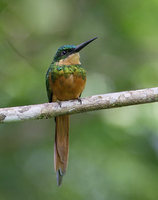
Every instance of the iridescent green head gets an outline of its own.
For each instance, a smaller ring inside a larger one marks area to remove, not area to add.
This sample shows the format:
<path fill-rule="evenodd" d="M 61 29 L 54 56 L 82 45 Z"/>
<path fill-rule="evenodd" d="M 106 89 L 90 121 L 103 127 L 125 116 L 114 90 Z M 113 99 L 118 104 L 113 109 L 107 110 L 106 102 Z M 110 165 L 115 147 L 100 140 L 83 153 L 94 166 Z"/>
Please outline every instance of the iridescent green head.
<path fill-rule="evenodd" d="M 76 45 L 65 45 L 60 47 L 57 51 L 53 60 L 53 62 L 60 62 L 58 61 L 63 60 L 67 58 L 71 55 L 77 53 L 86 46 L 94 40 L 98 38 L 96 37 L 92 39 L 80 44 L 81 45 L 74 46 Z"/>
<path fill-rule="evenodd" d="M 65 45 L 63 46 L 62 46 L 58 49 L 54 58 L 54 61 L 57 62 L 62 59 L 64 59 L 74 51 L 76 47 L 75 45 Z"/>

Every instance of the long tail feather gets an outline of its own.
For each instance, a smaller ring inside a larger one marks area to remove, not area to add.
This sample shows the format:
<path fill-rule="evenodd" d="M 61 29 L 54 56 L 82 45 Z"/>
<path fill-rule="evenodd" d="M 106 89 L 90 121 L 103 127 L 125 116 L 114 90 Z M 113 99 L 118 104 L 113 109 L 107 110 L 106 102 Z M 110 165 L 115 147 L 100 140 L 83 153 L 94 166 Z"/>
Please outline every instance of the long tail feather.
<path fill-rule="evenodd" d="M 63 175 L 65 174 L 67 166 L 68 159 L 69 143 L 69 116 L 67 115 L 62 115 L 64 116 L 59 116 L 55 118 L 56 125 L 55 136 L 54 154 L 54 167 L 57 174 L 57 182 L 58 186 L 60 186 L 62 182 Z"/>

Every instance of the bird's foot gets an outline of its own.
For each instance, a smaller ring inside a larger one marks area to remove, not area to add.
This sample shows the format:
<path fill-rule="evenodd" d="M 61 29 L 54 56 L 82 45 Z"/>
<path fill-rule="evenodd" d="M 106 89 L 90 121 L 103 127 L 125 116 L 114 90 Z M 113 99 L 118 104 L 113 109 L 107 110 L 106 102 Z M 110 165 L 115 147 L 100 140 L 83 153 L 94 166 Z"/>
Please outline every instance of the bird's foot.
<path fill-rule="evenodd" d="M 82 101 L 80 97 L 78 99 L 77 97 L 77 101 L 81 104 L 79 105 L 82 105 Z"/>
<path fill-rule="evenodd" d="M 58 100 L 56 101 L 60 107 L 61 109 L 62 103 L 62 102 Z"/>

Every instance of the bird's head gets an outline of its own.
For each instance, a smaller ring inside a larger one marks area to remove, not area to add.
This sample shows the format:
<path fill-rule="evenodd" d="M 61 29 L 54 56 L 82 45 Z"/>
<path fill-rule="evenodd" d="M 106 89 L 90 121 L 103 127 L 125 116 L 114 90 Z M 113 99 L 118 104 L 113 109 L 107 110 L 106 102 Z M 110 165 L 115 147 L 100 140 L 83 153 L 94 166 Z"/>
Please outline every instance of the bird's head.
<path fill-rule="evenodd" d="M 60 47 L 57 51 L 53 60 L 53 62 L 56 62 L 58 66 L 65 65 L 80 64 L 80 59 L 79 61 L 80 56 L 79 55 L 79 51 L 89 44 L 90 43 L 96 39 L 98 38 L 96 37 L 92 39 L 78 45 L 77 46 L 73 45 L 65 45 Z"/>

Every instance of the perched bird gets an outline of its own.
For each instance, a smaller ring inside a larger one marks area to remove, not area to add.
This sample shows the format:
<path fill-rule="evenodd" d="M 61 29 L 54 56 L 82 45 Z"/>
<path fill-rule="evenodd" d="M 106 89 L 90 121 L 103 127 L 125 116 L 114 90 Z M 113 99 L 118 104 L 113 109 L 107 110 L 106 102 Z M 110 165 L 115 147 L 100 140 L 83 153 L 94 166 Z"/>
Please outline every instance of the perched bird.
<path fill-rule="evenodd" d="M 57 102 L 75 99 L 79 99 L 83 90 L 85 86 L 86 80 L 86 72 L 82 66 L 80 62 L 80 58 L 79 51 L 82 49 L 94 40 L 98 38 L 96 37 L 81 44 L 76 46 L 74 45 L 66 45 L 62 46 L 58 49 L 50 66 L 47 72 L 46 77 L 46 85 L 49 102 Z M 56 126 L 55 131 L 54 157 L 54 167 L 57 174 L 57 184 L 61 186 L 63 174 L 65 174 L 68 160 L 69 142 L 69 115 L 63 115 L 55 117 L 55 122 Z"/>

